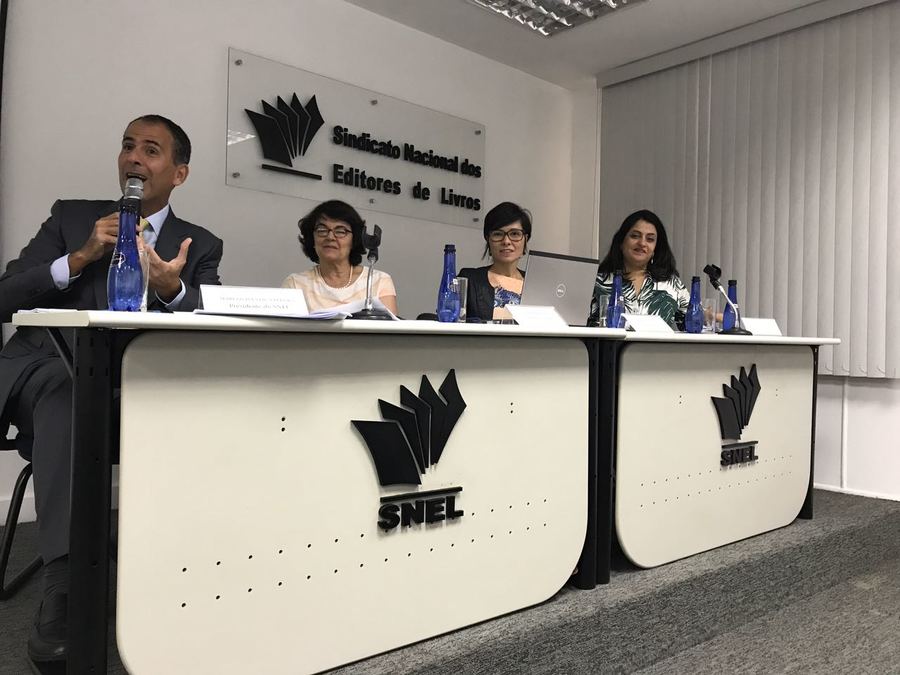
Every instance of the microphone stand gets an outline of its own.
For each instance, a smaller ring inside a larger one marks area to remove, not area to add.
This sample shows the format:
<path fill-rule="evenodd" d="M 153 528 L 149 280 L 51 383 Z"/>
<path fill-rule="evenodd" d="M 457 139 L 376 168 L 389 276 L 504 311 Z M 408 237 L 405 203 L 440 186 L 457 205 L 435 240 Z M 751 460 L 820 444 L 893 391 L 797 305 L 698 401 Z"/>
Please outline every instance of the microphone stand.
<path fill-rule="evenodd" d="M 721 270 L 714 265 L 707 265 L 703 270 L 708 276 L 711 285 L 720 292 L 725 299 L 726 303 L 731 307 L 735 315 L 735 325 L 731 328 L 718 331 L 719 334 L 728 335 L 753 335 L 745 327 L 737 304 L 731 301 L 719 281 Z"/>
<path fill-rule="evenodd" d="M 720 283 L 716 282 L 713 285 L 722 295 L 735 314 L 735 324 L 732 328 L 720 330 L 718 334 L 731 335 L 752 335 L 752 333 L 745 328 L 737 304 L 732 302 L 723 288 Z"/>
<path fill-rule="evenodd" d="M 375 320 L 393 320 L 391 314 L 386 310 L 374 307 L 372 297 L 372 270 L 378 259 L 378 246 L 380 245 L 381 231 L 380 226 L 374 225 L 375 234 L 371 235 L 363 234 L 364 242 L 368 249 L 367 261 L 369 263 L 367 271 L 367 287 L 365 307 L 361 310 L 352 314 L 350 318 L 354 319 Z"/>

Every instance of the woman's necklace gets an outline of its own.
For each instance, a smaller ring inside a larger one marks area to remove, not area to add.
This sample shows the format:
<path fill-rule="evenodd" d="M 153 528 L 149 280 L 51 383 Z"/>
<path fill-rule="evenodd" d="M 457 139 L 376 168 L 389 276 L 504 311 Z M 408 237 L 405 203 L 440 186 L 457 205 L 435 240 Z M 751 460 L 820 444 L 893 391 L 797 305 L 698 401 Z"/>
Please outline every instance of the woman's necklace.
<path fill-rule="evenodd" d="M 353 278 L 353 268 L 351 264 L 350 271 L 348 282 L 344 286 L 340 287 L 331 286 L 325 279 L 320 270 L 320 266 L 316 265 L 316 271 L 317 275 L 321 280 L 324 285 L 330 288 L 338 290 L 342 290 L 347 288 L 351 285 Z"/>

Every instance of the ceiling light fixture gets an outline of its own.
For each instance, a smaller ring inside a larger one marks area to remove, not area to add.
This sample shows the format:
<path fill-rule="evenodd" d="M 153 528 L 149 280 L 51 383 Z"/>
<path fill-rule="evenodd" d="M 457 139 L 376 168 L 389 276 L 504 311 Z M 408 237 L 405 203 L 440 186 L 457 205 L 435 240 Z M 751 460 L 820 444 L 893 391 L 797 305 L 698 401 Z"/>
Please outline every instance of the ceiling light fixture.
<path fill-rule="evenodd" d="M 468 0 L 470 3 L 500 14 L 544 36 L 552 36 L 562 31 L 602 17 L 617 9 L 637 4 L 647 0 Z"/>

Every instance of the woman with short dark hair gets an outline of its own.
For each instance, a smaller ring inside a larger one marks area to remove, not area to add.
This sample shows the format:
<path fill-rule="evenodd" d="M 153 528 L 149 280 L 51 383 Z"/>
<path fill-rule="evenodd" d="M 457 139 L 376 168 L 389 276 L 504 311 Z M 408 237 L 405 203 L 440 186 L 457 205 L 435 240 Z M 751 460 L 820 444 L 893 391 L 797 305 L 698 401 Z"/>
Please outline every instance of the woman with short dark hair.
<path fill-rule="evenodd" d="M 366 299 L 367 276 L 361 262 L 366 251 L 362 241 L 366 223 L 353 207 L 341 201 L 331 200 L 318 205 L 298 222 L 300 233 L 298 237 L 305 255 L 317 265 L 313 268 L 304 272 L 291 274 L 282 282 L 282 287 L 302 289 L 310 311 L 329 308 Z M 397 314 L 396 291 L 391 277 L 386 272 L 372 269 L 372 297 L 379 299 L 392 313 Z"/>
<path fill-rule="evenodd" d="M 476 268 L 460 269 L 459 276 L 469 279 L 466 304 L 467 316 L 486 320 L 510 318 L 509 312 L 504 309 L 507 305 L 520 303 L 525 271 L 518 268 L 518 262 L 525 253 L 532 231 L 531 214 L 513 202 L 503 202 L 490 210 L 485 216 L 483 233 L 486 244 L 483 258 L 491 255 L 492 265 Z"/>
<path fill-rule="evenodd" d="M 617 272 L 622 274 L 622 292 L 626 313 L 639 314 L 657 314 L 673 327 L 687 309 L 690 294 L 678 275 L 675 258 L 669 245 L 665 228 L 657 215 L 650 210 L 639 210 L 627 216 L 614 236 L 607 254 L 599 265 L 588 325 L 596 325 L 600 318 L 601 301 L 611 294 L 613 278 Z"/>

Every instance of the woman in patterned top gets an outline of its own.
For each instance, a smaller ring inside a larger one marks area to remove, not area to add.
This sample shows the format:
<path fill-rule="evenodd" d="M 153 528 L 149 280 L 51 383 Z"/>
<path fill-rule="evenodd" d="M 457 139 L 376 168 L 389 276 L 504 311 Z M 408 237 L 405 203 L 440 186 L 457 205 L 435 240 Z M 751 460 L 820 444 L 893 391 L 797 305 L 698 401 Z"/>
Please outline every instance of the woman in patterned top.
<path fill-rule="evenodd" d="M 476 268 L 467 268 L 460 270 L 459 275 L 468 279 L 468 286 L 466 308 L 468 317 L 475 317 L 486 321 L 512 318 L 505 305 L 520 304 L 525 272 L 518 268 L 518 262 L 525 252 L 532 230 L 531 216 L 528 211 L 511 202 L 504 202 L 489 210 L 484 219 L 484 238 L 486 243 L 483 258 L 490 254 L 492 265 Z"/>
<path fill-rule="evenodd" d="M 341 201 L 331 200 L 320 204 L 298 222 L 300 233 L 299 238 L 304 254 L 317 265 L 304 272 L 291 274 L 282 282 L 282 287 L 302 289 L 309 311 L 332 308 L 343 304 L 365 300 L 367 291 L 367 273 L 361 263 L 366 252 L 362 242 L 366 223 L 353 207 Z M 383 271 L 372 269 L 372 297 L 379 299 L 392 313 L 397 314 L 397 294 L 391 277 Z"/>
<path fill-rule="evenodd" d="M 589 325 L 598 325 L 601 298 L 608 298 L 611 292 L 614 274 L 618 271 L 622 272 L 625 312 L 636 314 L 657 314 L 671 326 L 682 320 L 689 301 L 689 292 L 679 277 L 674 256 L 671 250 L 663 224 L 657 215 L 648 210 L 641 210 L 628 215 L 614 236 L 608 253 L 599 265 L 589 319 Z"/>

